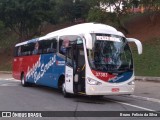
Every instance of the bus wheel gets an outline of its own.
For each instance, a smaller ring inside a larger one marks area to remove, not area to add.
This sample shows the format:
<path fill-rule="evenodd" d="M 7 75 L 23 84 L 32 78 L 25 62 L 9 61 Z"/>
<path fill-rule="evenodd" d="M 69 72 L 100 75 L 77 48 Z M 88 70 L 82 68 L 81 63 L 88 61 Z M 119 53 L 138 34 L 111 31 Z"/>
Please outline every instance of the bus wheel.
<path fill-rule="evenodd" d="M 28 84 L 25 79 L 24 74 L 22 74 L 21 79 L 21 84 L 23 87 L 27 87 L 28 85 Z"/>
<path fill-rule="evenodd" d="M 62 92 L 64 97 L 66 98 L 70 97 L 70 94 L 66 92 L 65 83 L 63 83 L 62 86 Z"/>

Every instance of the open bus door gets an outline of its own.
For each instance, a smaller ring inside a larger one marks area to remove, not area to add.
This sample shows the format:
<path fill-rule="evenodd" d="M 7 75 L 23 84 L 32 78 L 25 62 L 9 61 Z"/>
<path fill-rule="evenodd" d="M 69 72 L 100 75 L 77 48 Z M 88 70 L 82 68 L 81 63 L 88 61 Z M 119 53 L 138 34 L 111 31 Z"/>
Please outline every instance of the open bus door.
<path fill-rule="evenodd" d="M 71 44 L 68 48 L 67 46 L 66 53 L 66 57 L 65 62 L 66 60 L 65 64 L 66 62 L 65 69 L 65 91 L 63 91 L 65 97 L 66 96 L 68 95 L 68 93 L 76 94 L 81 93 L 85 93 L 85 62 L 84 51 L 83 44 L 75 44 L 76 43 L 78 43 L 76 42 L 73 44 Z"/>

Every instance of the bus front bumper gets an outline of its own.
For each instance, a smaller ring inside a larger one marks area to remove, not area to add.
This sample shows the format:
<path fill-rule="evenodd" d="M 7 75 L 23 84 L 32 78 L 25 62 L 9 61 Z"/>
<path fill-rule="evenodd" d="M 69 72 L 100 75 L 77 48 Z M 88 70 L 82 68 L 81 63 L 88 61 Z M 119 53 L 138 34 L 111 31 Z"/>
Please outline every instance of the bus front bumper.
<path fill-rule="evenodd" d="M 134 93 L 135 85 L 129 85 L 115 86 L 106 86 L 102 85 L 104 86 L 94 85 L 87 85 L 86 91 L 86 95 L 127 95 L 132 94 Z"/>

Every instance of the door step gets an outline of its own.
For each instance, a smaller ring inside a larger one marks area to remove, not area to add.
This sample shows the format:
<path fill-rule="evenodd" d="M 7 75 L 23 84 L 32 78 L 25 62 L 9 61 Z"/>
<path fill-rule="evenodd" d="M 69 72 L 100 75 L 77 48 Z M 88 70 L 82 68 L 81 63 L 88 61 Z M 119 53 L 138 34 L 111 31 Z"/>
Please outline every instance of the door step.
<path fill-rule="evenodd" d="M 78 92 L 78 94 L 86 95 L 86 93 L 82 92 Z"/>

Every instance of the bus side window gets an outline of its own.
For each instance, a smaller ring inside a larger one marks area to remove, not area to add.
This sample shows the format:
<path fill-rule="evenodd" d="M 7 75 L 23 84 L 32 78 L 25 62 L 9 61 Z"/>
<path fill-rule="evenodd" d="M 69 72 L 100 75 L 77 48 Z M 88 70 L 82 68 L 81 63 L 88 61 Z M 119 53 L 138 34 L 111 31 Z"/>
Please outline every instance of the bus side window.
<path fill-rule="evenodd" d="M 27 56 L 27 50 L 28 52 L 27 45 L 27 44 L 23 45 L 21 47 L 21 55 L 23 56 Z"/>
<path fill-rule="evenodd" d="M 56 38 L 51 39 L 53 40 L 49 40 L 49 44 L 47 49 L 47 53 L 53 53 L 57 52 L 57 42 Z"/>
<path fill-rule="evenodd" d="M 15 56 L 21 56 L 22 55 L 21 52 L 21 46 L 17 47 L 16 48 L 16 52 Z"/>
<path fill-rule="evenodd" d="M 20 56 L 20 54 L 18 54 L 18 50 L 20 46 L 16 47 L 15 46 L 13 53 L 14 57 Z"/>
<path fill-rule="evenodd" d="M 66 54 L 66 50 L 69 45 L 69 40 L 65 38 L 64 40 L 60 39 L 59 44 L 59 53 L 63 54 L 64 56 Z"/>
<path fill-rule="evenodd" d="M 59 41 L 59 53 L 63 55 L 65 55 L 66 51 L 66 49 L 64 45 L 63 44 L 63 40 L 61 38 Z"/>
<path fill-rule="evenodd" d="M 47 54 L 56 52 L 57 46 L 57 40 L 53 39 L 51 40 L 44 40 L 40 42 L 40 48 L 39 48 L 42 52 L 42 54 Z"/>
<path fill-rule="evenodd" d="M 57 39 L 55 38 L 54 37 L 51 41 L 51 46 L 50 49 L 51 47 L 51 52 L 57 52 Z"/>
<path fill-rule="evenodd" d="M 34 47 L 34 51 L 33 49 L 32 54 L 34 55 L 38 54 L 39 47 L 39 43 L 37 42 L 36 42 Z"/>
<path fill-rule="evenodd" d="M 32 53 L 34 49 L 34 43 L 29 43 L 28 46 L 28 55 L 32 55 Z"/>

